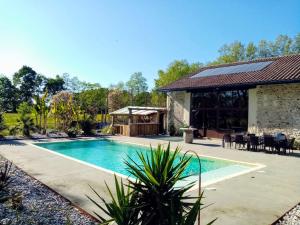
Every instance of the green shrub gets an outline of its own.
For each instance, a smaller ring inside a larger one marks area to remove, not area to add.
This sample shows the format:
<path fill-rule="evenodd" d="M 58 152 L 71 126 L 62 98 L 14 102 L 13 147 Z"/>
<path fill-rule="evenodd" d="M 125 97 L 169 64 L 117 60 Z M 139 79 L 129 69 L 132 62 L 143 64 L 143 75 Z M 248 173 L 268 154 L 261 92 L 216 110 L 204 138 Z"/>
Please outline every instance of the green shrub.
<path fill-rule="evenodd" d="M 92 135 L 94 134 L 93 129 L 94 131 L 94 125 L 92 121 L 93 120 L 86 119 L 88 120 L 81 120 L 80 123 L 79 123 L 84 135 Z"/>
<path fill-rule="evenodd" d="M 5 124 L 3 113 L 3 112 L 0 111 L 0 138 L 2 136 L 1 132 L 5 130 L 7 127 Z"/>
<path fill-rule="evenodd" d="M 115 177 L 116 197 L 112 194 L 111 190 L 107 187 L 111 198 L 111 202 L 107 202 L 94 190 L 100 201 L 98 201 L 89 198 L 99 209 L 111 218 L 106 219 L 97 214 L 102 224 L 107 224 L 113 221 L 119 225 L 170 225 L 194 225 L 202 205 L 201 201 L 203 196 L 203 192 L 197 197 L 192 197 L 187 194 L 194 184 L 194 182 L 188 184 L 183 187 L 174 187 L 177 182 L 186 178 L 183 174 L 192 157 L 185 155 L 178 160 L 179 151 L 178 147 L 174 152 L 170 151 L 170 143 L 165 150 L 160 144 L 156 149 L 151 149 L 149 155 L 138 152 L 139 162 L 130 158 L 130 160 L 125 162 L 131 175 L 137 178 L 137 182 L 129 181 L 129 189 L 125 194 L 123 182 L 119 183 Z M 106 208 L 100 206 L 103 201 Z M 208 224 L 213 224 L 214 220 Z"/>
<path fill-rule="evenodd" d="M 76 136 L 82 134 L 82 130 L 76 126 L 72 126 L 74 127 L 71 127 L 67 129 L 67 133 L 68 137 L 73 138 L 78 137 Z"/>

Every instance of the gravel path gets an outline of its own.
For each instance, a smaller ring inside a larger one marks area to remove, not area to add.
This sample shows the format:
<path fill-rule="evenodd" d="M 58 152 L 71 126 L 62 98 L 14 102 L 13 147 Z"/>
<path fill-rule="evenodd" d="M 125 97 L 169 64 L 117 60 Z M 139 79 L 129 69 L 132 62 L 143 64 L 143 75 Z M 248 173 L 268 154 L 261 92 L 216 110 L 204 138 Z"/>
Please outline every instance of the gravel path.
<path fill-rule="evenodd" d="M 13 209 L 11 201 L 7 201 L 4 203 L 0 203 L 0 225 L 23 225 L 27 224 L 48 225 L 86 225 L 91 225 L 98 224 L 95 220 L 79 211 L 78 209 L 71 205 L 69 201 L 49 189 L 38 181 L 29 176 L 21 170 L 13 166 L 12 167 L 12 175 L 13 179 L 6 189 L 7 189 L 9 195 L 20 193 L 22 197 L 22 209 Z M 4 162 L 4 158 L 0 156 L 0 164 Z M 6 193 L 0 192 L 0 198 Z"/>
<path fill-rule="evenodd" d="M 281 220 L 277 223 L 274 225 L 300 225 L 300 204 L 299 204 L 295 207 L 285 215 L 284 216 L 282 220 Z"/>

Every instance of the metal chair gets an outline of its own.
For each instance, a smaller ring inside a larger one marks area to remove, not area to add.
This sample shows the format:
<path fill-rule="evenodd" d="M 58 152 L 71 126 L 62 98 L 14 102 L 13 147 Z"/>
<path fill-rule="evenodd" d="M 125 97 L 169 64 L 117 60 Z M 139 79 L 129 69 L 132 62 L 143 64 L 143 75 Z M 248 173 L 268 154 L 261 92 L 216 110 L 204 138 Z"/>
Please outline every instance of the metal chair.
<path fill-rule="evenodd" d="M 269 152 L 271 149 L 272 154 L 273 152 L 275 147 L 275 143 L 274 138 L 273 136 L 265 135 L 264 137 L 263 135 L 263 139 L 264 151 L 266 151 L 266 148 L 269 148 Z"/>
<path fill-rule="evenodd" d="M 245 148 L 245 144 L 248 142 L 245 140 L 243 135 L 236 135 L 235 138 L 235 149 L 238 144 L 239 149 L 240 148 L 242 144 L 243 148 Z"/>
<path fill-rule="evenodd" d="M 249 139 L 250 149 L 254 151 L 258 151 L 258 147 L 260 146 L 259 137 L 251 135 L 250 137 L 249 135 Z"/>
<path fill-rule="evenodd" d="M 232 138 L 230 134 L 224 134 L 222 142 L 222 147 L 225 148 L 226 143 L 228 146 L 228 143 L 231 149 L 232 143 Z"/>

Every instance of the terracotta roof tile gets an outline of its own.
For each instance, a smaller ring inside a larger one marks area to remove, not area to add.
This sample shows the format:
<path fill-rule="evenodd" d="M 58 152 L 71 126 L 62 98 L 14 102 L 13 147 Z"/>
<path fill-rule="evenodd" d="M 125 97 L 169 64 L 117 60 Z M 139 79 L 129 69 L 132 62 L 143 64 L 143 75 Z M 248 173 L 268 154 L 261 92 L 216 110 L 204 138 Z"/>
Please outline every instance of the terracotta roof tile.
<path fill-rule="evenodd" d="M 196 72 L 187 76 L 168 85 L 160 89 L 162 91 L 171 91 L 193 89 L 201 89 L 223 87 L 251 86 L 261 84 L 281 83 L 296 82 L 300 82 L 300 54 L 295 55 L 285 56 L 279 57 L 259 59 L 253 61 L 232 63 L 213 66 L 203 67 Z M 209 69 L 223 67 L 260 62 L 264 62 L 267 61 L 272 61 L 272 63 L 259 71 L 245 72 L 207 76 L 199 77 L 191 77 L 203 71 Z"/>

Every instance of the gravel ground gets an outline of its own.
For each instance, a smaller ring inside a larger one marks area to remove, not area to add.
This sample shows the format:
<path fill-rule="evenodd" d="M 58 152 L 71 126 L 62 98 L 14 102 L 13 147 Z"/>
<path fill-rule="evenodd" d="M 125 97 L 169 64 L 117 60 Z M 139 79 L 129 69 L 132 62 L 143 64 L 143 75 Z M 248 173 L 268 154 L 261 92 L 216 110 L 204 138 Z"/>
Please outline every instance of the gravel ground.
<path fill-rule="evenodd" d="M 284 215 L 283 219 L 281 220 L 277 223 L 274 225 L 300 225 L 300 204 L 299 204 L 290 211 Z"/>
<path fill-rule="evenodd" d="M 18 193 L 21 195 L 22 203 L 22 209 L 13 209 L 11 201 L 7 201 L 4 203 L 0 203 L 0 225 L 26 225 L 24 224 L 52 225 L 90 225 L 98 224 L 94 219 L 84 214 L 72 205 L 66 199 L 52 191 L 38 181 L 29 176 L 21 170 L 13 166 L 12 167 L 12 174 L 13 180 L 7 187 L 7 192 L 0 192 L 0 197 L 7 194 L 12 195 Z M 4 158 L 0 156 L 0 164 L 4 162 Z"/>

